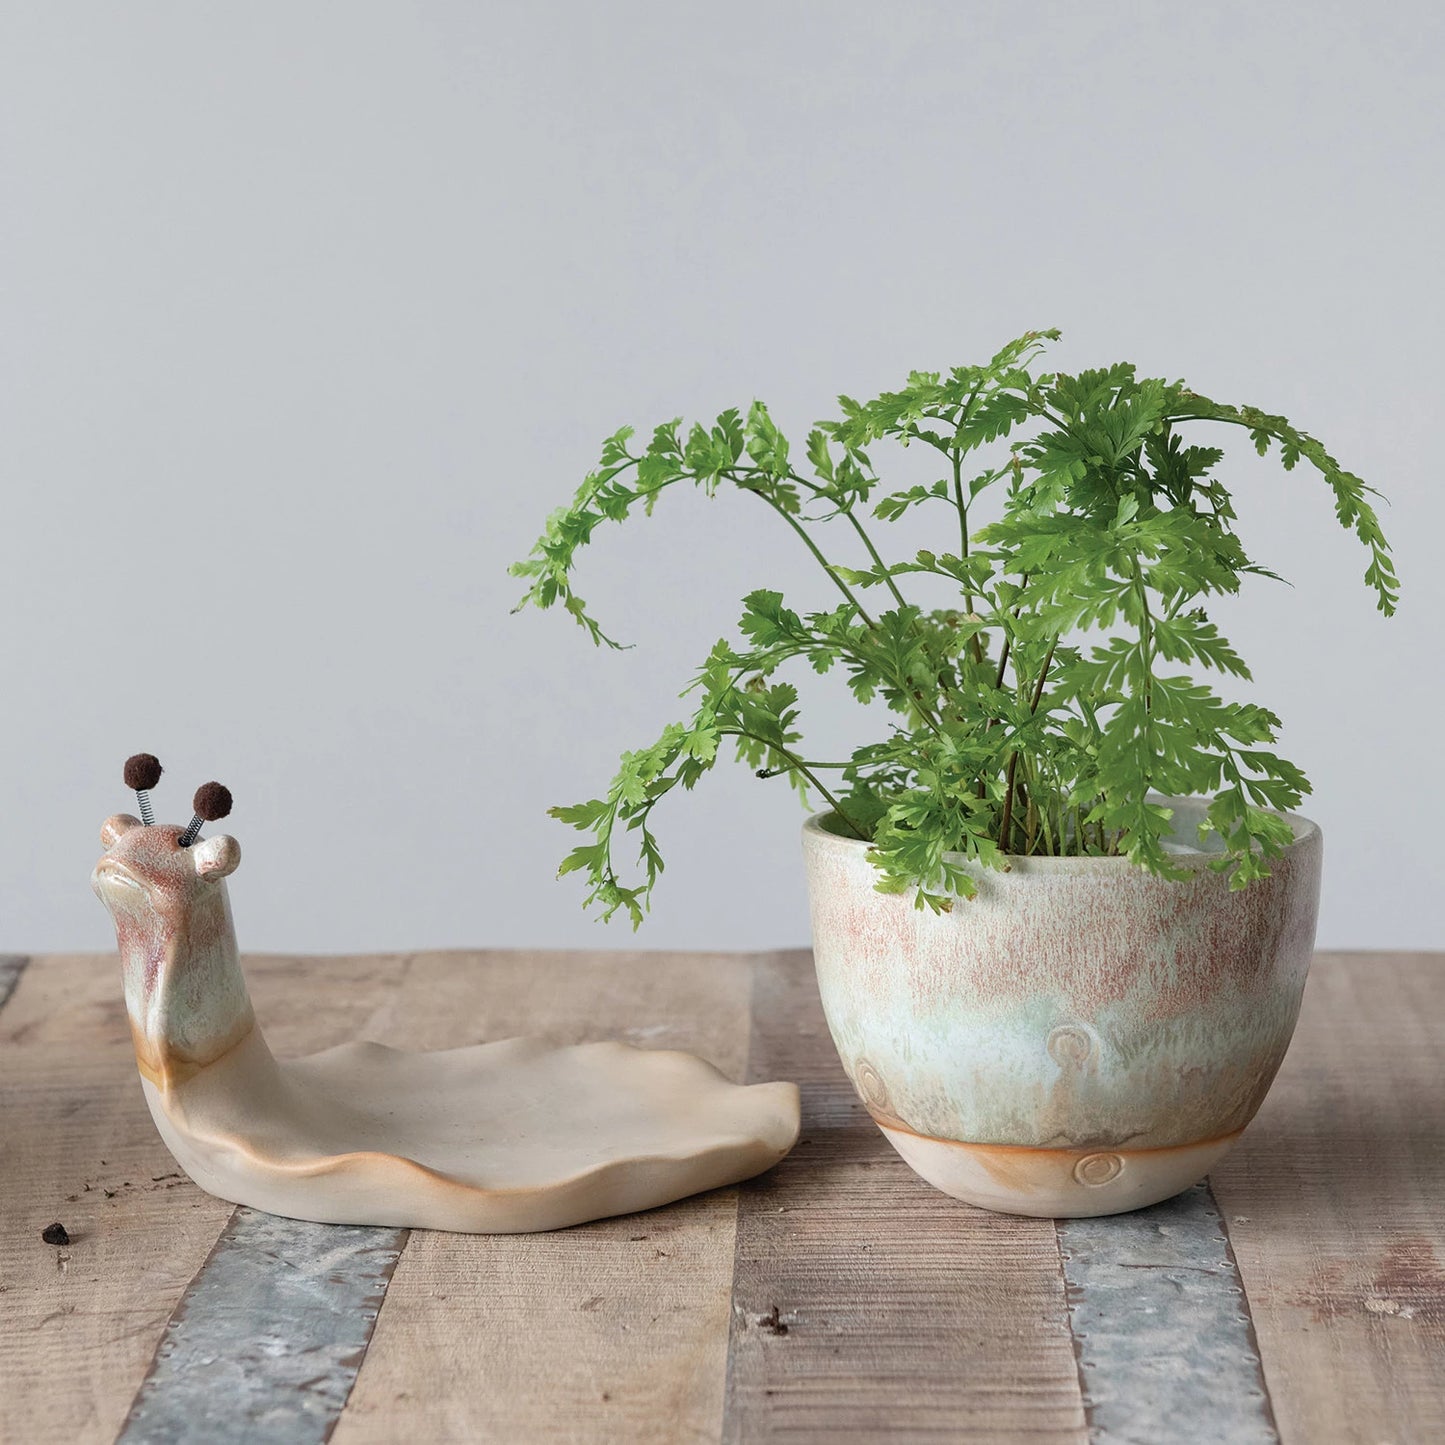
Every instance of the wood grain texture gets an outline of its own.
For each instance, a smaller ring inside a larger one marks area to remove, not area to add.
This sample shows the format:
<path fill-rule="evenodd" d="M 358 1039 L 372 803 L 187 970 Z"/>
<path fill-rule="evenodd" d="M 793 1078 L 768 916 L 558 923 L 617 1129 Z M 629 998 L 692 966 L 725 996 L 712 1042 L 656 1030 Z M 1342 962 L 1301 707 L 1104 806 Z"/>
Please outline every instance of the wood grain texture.
<path fill-rule="evenodd" d="M 246 960 L 258 1016 L 282 1055 L 367 1036 L 408 1047 L 439 1047 L 530 1031 L 559 1040 L 608 1036 L 702 1053 L 733 1077 L 794 1077 L 804 1086 L 805 1140 L 789 1160 L 762 1180 L 652 1212 L 553 1235 L 485 1238 L 415 1232 L 401 1257 L 335 1441 L 977 1439 L 1083 1440 L 1084 1420 L 1052 1223 L 983 1214 L 940 1196 L 906 1170 L 856 1103 L 826 1035 L 806 956 L 506 953 Z M 1400 1445 L 1445 1439 L 1445 1076 L 1445 957 L 1375 955 L 1318 959 L 1294 1046 L 1263 1112 L 1213 1179 L 1251 1305 L 1267 1382 L 1285 1445 Z M 50 956 L 29 963 L 0 1016 L 0 1436 L 16 1445 L 113 1441 L 178 1301 L 232 1212 L 177 1176 L 140 1096 L 114 958 Z M 39 1231 L 58 1220 L 72 1233 L 67 1249 L 43 1245 Z M 1177 1438 L 1200 1438 L 1193 1419 Z"/>
<path fill-rule="evenodd" d="M 1261 1114 L 1213 1177 L 1252 1308 L 1275 1412 L 1285 1445 L 1319 1445 L 1323 1442 L 1431 1442 L 1445 1440 L 1445 1027 L 1445 959 L 1438 955 L 1318 955 L 1294 1043 Z"/>
<path fill-rule="evenodd" d="M 15 1445 L 112 1441 L 176 1301 L 216 1238 L 231 1209 L 183 1180 L 156 1133 L 142 1097 L 121 1000 L 118 965 L 110 959 L 54 957 L 33 960 L 0 1018 L 0 1310 L 0 1438 Z M 42 1243 L 40 1231 L 53 1222 L 64 1223 L 72 1243 L 59 1249 Z"/>
<path fill-rule="evenodd" d="M 487 1237 L 415 1232 L 391 1283 L 361 1375 L 335 1435 L 336 1445 L 414 1438 L 432 1441 L 716 1441 L 720 1428 L 737 1191 L 724 1189 L 658 1210 L 546 1235 Z M 739 1080 L 746 1066 L 752 958 L 736 956 L 624 954 L 562 956 L 503 953 L 416 958 L 388 1040 L 412 1047 L 441 1047 L 527 1031 L 564 1041 L 613 1036 L 645 1046 L 689 1048 Z"/>
<path fill-rule="evenodd" d="M 755 1077 L 792 1076 L 803 1086 L 804 1132 L 795 1152 L 769 1174 L 741 1186 L 724 1439 L 735 1442 L 880 1440 L 1080 1441 L 1085 1437 L 1083 1412 L 1052 1221 L 991 1215 L 948 1198 L 924 1183 L 897 1156 L 857 1101 L 831 1046 L 806 952 L 760 961 L 755 987 L 751 1069 Z"/>
<path fill-rule="evenodd" d="M 114 1440 L 174 1309 L 232 1213 L 232 1206 L 205 1194 L 181 1176 L 152 1124 L 141 1092 L 121 992 L 118 962 L 107 956 L 50 956 L 33 959 L 0 1018 L 0 1163 L 0 1440 L 21 1445 Z M 258 1013 L 281 1047 L 298 1052 L 341 1042 L 382 1011 L 404 972 L 404 959 L 312 960 L 258 958 L 247 962 Z M 64 1223 L 73 1242 L 60 1250 L 42 1243 L 39 1232 L 52 1221 Z"/>

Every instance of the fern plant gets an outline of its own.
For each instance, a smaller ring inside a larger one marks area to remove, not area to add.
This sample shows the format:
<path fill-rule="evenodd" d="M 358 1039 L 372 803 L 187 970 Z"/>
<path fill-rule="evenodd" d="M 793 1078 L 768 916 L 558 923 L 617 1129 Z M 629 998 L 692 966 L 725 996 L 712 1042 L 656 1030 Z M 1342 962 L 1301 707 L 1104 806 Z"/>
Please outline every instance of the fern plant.
<path fill-rule="evenodd" d="M 793 532 L 836 596 L 829 610 L 796 612 L 776 590 L 746 596 L 736 638 L 717 641 L 686 692 L 693 710 L 645 747 L 625 754 L 605 795 L 550 811 L 589 836 L 561 865 L 586 874 L 589 904 L 640 922 L 662 867 L 652 812 L 675 788 L 692 789 L 728 746 L 762 777 L 783 776 L 831 809 L 831 827 L 869 842 L 881 892 L 913 892 L 918 906 L 944 911 L 975 892 L 977 867 L 1006 868 L 1016 854 L 1123 856 L 1156 875 L 1183 876 L 1169 845 L 1170 809 L 1151 795 L 1209 797 L 1204 832 L 1217 835 L 1211 862 L 1238 889 L 1263 876 L 1293 833 L 1278 811 L 1296 807 L 1310 786 L 1301 770 L 1271 750 L 1280 720 L 1263 706 L 1225 701 L 1194 674 L 1203 669 L 1248 679 L 1248 667 L 1207 616 L 1209 598 L 1237 592 L 1246 575 L 1275 576 L 1251 560 L 1236 535 L 1230 493 L 1215 473 L 1224 453 L 1194 440 L 1196 422 L 1243 428 L 1261 455 L 1276 447 L 1284 468 L 1310 464 L 1332 490 L 1336 517 L 1368 550 L 1364 581 L 1387 616 L 1395 610 L 1398 579 L 1366 485 L 1282 416 L 1215 402 L 1181 384 L 1141 378 L 1128 363 L 1072 375 L 1033 370 L 1053 331 L 1026 333 L 983 365 L 910 375 L 904 387 L 863 404 L 841 396 L 839 418 L 814 425 L 799 458 L 762 403 L 723 412 L 712 425 L 663 422 L 641 446 L 626 426 L 605 441 L 600 462 L 513 573 L 529 581 L 523 604 L 565 607 L 596 643 L 615 647 L 573 586 L 576 557 L 604 522 L 619 522 L 679 484 L 751 494 Z M 797 687 L 784 673 L 802 663 L 818 674 L 841 668 L 860 703 L 881 698 L 893 716 L 887 733 L 836 762 L 810 758 L 801 740 Z M 871 457 L 879 442 L 928 447 L 939 459 L 936 481 L 888 491 Z M 887 561 L 873 533 L 917 507 L 936 513 L 939 546 Z M 924 573 L 957 588 L 952 606 L 923 608 L 906 595 Z M 839 537 L 858 566 L 836 560 Z M 635 843 L 637 872 L 623 871 Z"/>

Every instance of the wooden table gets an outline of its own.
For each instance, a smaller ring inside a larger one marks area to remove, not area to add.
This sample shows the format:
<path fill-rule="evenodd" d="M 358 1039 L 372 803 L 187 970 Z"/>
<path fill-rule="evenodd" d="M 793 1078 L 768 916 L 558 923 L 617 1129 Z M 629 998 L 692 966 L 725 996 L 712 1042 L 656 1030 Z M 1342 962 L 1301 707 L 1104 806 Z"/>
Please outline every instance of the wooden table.
<path fill-rule="evenodd" d="M 277 1053 L 306 1052 L 357 1037 L 434 1048 L 529 1031 L 569 1040 L 605 1036 L 702 1053 L 734 1078 L 794 1078 L 804 1086 L 804 1134 L 795 1154 L 764 1178 L 655 1211 L 549 1235 L 486 1237 L 304 1225 L 230 1207 L 181 1178 L 148 1119 L 132 1059 L 115 960 L 86 955 L 0 962 L 0 1342 L 0 1439 L 22 1445 L 92 1441 L 454 1441 L 1081 1440 L 1442 1442 L 1445 1431 L 1445 957 L 1323 954 L 1316 961 L 1295 1043 L 1262 1113 L 1212 1181 L 1170 1204 L 1109 1221 L 1064 1223 L 991 1215 L 942 1197 L 904 1167 L 854 1100 L 823 1028 L 807 955 L 490 952 L 340 958 L 256 957 L 247 961 L 255 1006 Z M 40 1233 L 58 1220 L 72 1242 L 55 1248 Z"/>

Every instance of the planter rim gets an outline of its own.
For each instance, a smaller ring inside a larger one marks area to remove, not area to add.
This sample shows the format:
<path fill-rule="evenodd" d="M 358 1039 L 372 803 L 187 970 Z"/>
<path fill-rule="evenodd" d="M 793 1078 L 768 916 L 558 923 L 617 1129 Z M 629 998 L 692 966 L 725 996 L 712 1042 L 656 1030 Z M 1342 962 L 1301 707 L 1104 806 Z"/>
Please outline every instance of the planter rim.
<path fill-rule="evenodd" d="M 1126 857 L 1033 856 L 1011 855 L 1009 873 L 1013 875 L 1050 875 L 1105 876 L 1144 872 Z M 835 833 L 823 826 L 824 820 L 834 815 L 834 810 L 826 809 L 807 817 L 802 829 L 805 847 L 822 847 L 853 853 L 865 853 L 873 846 L 867 841 Z M 1148 800 L 1169 806 L 1174 810 L 1176 823 L 1183 822 L 1186 827 L 1204 817 L 1208 800 L 1197 798 L 1169 798 L 1151 794 Z M 1294 830 L 1294 839 L 1283 851 L 1287 855 L 1309 841 L 1322 837 L 1321 828 L 1311 820 L 1299 814 L 1270 810 L 1287 819 Z M 1219 850 L 1171 854 L 1171 861 L 1188 871 L 1206 871 L 1213 859 L 1220 856 Z M 943 856 L 953 862 L 983 874 L 995 872 L 959 853 L 949 852 Z"/>

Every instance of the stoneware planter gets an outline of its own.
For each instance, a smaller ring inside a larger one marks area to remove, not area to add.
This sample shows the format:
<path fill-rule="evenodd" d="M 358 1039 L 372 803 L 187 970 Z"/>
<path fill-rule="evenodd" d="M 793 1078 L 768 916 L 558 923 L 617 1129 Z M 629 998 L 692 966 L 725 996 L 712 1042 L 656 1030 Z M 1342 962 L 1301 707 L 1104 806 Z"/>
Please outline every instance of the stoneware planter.
<path fill-rule="evenodd" d="M 1272 865 L 1271 877 L 1235 893 L 1202 853 L 1180 855 L 1189 877 L 1181 883 L 1159 879 L 1118 858 L 1020 858 L 1008 873 L 978 869 L 979 894 L 941 915 L 917 910 L 911 897 L 879 894 L 866 843 L 830 831 L 826 814 L 805 823 L 804 846 L 818 982 L 831 1034 L 858 1095 L 893 1146 L 922 1177 L 950 1195 L 989 1209 L 1036 1216 L 1079 1217 L 1126 1211 L 1166 1199 L 1197 1181 L 1223 1156 L 1255 1113 L 1286 1053 L 1299 1009 L 1314 939 L 1322 848 L 1319 828 L 1291 814 L 1296 840 Z M 1178 838 L 1192 844 L 1204 804 L 1172 799 Z"/>

